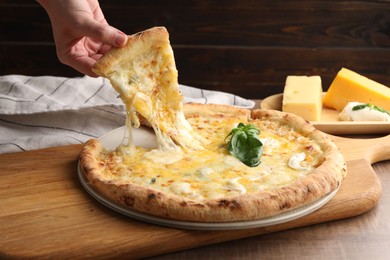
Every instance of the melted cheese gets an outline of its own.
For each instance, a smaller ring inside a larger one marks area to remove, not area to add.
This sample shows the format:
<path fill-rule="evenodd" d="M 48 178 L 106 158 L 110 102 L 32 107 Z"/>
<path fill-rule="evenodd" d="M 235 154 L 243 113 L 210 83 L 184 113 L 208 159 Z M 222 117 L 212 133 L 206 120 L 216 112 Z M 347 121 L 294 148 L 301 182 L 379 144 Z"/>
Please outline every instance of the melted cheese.
<path fill-rule="evenodd" d="M 183 153 L 173 150 L 163 151 L 158 149 L 154 149 L 149 151 L 144 154 L 144 157 L 152 161 L 152 163 L 158 162 L 159 163 L 166 164 L 170 164 L 182 159 L 183 157 Z"/>
<path fill-rule="evenodd" d="M 119 149 L 106 153 L 103 157 L 104 163 L 107 167 L 106 172 L 108 178 L 117 183 L 130 182 L 144 186 L 152 187 L 162 191 L 186 197 L 194 200 L 211 199 L 254 192 L 265 189 L 272 189 L 286 185 L 307 175 L 318 163 L 322 153 L 321 149 L 309 139 L 286 126 L 273 125 L 267 121 L 252 121 L 243 123 L 251 123 L 260 129 L 259 139 L 265 140 L 260 165 L 256 167 L 249 167 L 230 155 L 225 147 L 225 137 L 230 132 L 232 127 L 242 121 L 234 118 L 222 120 L 198 117 L 188 118 L 188 121 L 194 129 L 203 129 L 199 133 L 202 137 L 211 140 L 203 150 L 187 150 L 182 153 L 182 157 L 174 157 L 174 153 L 160 156 L 165 160 L 157 159 L 160 154 L 151 148 L 136 147 L 131 155 L 125 154 Z M 291 163 L 292 158 L 296 158 L 297 154 L 305 159 L 295 159 L 295 163 Z M 156 159 L 153 163 L 144 157 Z M 123 162 L 118 164 L 109 162 Z"/>
<path fill-rule="evenodd" d="M 245 189 L 244 185 L 240 184 L 239 181 L 242 177 L 238 177 L 227 181 L 226 186 L 227 190 L 234 192 L 236 192 L 240 194 L 246 193 L 246 187 Z"/>
<path fill-rule="evenodd" d="M 288 162 L 288 166 L 293 169 L 300 170 L 307 170 L 310 168 L 304 167 L 300 164 L 305 160 L 306 156 L 306 154 L 302 152 L 300 153 L 298 153 L 291 156 Z"/>
<path fill-rule="evenodd" d="M 202 139 L 194 132 L 184 116 L 183 109 L 183 98 L 179 90 L 178 81 L 178 74 L 175 63 L 173 52 L 169 42 L 169 36 L 165 28 L 157 27 L 144 32 L 132 36 L 132 40 L 130 45 L 125 47 L 130 55 L 119 55 L 121 50 L 118 50 L 117 61 L 110 66 L 110 72 L 102 75 L 110 79 L 113 86 L 119 93 L 122 100 L 126 106 L 128 121 L 127 119 L 128 141 L 127 145 L 130 151 L 132 144 L 132 125 L 139 128 L 140 122 L 138 114 L 147 120 L 155 132 L 159 149 L 165 151 L 175 150 L 180 153 L 182 149 L 187 149 L 194 150 L 203 149 Z"/>

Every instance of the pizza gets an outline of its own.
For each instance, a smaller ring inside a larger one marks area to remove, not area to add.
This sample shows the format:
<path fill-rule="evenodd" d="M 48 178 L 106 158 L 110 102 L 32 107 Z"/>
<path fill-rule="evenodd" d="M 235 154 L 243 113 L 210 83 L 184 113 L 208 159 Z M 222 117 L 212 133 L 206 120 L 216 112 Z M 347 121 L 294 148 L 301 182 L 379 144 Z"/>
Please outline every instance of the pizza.
<path fill-rule="evenodd" d="M 156 27 L 130 36 L 127 44 L 124 48 L 112 50 L 103 56 L 94 67 L 96 73 L 109 79 L 126 105 L 127 115 L 127 140 L 113 150 L 107 150 L 98 139 L 91 139 L 84 146 L 80 155 L 80 166 L 90 185 L 101 195 L 125 208 L 149 215 L 170 219 L 199 222 L 231 222 L 257 220 L 273 216 L 310 204 L 338 189 L 347 173 L 346 166 L 342 153 L 327 135 L 315 129 L 310 123 L 295 115 L 273 110 L 251 110 L 224 105 L 210 104 L 184 104 L 178 87 L 177 72 L 167 30 L 163 27 Z M 144 127 L 155 133 L 156 147 L 135 146 L 131 137 L 134 127 Z"/>

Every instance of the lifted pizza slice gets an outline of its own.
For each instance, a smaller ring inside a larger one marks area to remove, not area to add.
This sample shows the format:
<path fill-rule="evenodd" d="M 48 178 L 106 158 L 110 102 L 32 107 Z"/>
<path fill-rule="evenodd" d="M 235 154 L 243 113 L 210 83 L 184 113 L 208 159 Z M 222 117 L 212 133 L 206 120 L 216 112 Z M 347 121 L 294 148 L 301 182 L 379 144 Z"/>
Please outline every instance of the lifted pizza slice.
<path fill-rule="evenodd" d="M 178 81 L 178 72 L 176 68 L 173 52 L 169 40 L 169 35 L 165 27 L 155 27 L 136 34 L 128 36 L 127 44 L 123 48 L 113 49 L 104 55 L 94 66 L 93 71 L 99 75 L 108 78 L 115 89 L 119 94 L 126 106 L 128 119 L 127 124 L 130 136 L 128 146 L 132 147 L 131 128 L 132 123 L 136 128 L 140 126 L 138 113 L 149 122 L 154 129 L 159 147 L 162 151 L 187 149 L 196 150 L 203 148 L 202 140 L 192 129 L 190 125 L 186 120 L 183 113 L 183 98 L 179 90 Z"/>

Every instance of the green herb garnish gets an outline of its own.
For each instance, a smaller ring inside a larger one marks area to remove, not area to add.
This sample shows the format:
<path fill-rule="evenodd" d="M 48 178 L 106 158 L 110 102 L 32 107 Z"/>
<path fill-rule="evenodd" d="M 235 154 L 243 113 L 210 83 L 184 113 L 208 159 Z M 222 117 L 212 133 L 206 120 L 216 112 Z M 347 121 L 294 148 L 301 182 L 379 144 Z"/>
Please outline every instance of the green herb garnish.
<path fill-rule="evenodd" d="M 355 111 L 363 109 L 367 107 L 367 108 L 375 110 L 390 115 L 390 113 L 386 110 L 384 109 L 369 103 L 364 103 L 366 104 L 360 104 L 353 107 L 352 110 Z"/>
<path fill-rule="evenodd" d="M 262 147 L 263 145 L 258 136 L 260 132 L 256 127 L 250 124 L 239 123 L 237 127 L 232 130 L 225 139 L 225 140 L 229 137 L 231 137 L 228 143 L 228 150 L 230 153 L 232 155 L 248 166 L 254 167 L 260 164 L 260 159 L 262 152 Z"/>

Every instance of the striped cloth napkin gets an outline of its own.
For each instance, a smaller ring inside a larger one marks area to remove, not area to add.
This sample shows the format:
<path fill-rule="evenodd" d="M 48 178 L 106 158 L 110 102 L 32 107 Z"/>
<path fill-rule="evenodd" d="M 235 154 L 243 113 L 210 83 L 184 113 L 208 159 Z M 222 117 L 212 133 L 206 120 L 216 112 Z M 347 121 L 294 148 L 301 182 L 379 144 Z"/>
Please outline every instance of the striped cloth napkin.
<path fill-rule="evenodd" d="M 89 139 L 99 137 L 113 129 L 123 126 L 125 122 L 125 107 L 108 80 L 103 78 L 94 78 L 88 77 L 70 78 L 47 76 L 34 77 L 21 75 L 6 75 L 0 77 L 0 153 L 10 153 L 71 144 L 84 143 Z M 227 93 L 215 91 L 211 91 L 180 85 L 180 89 L 184 97 L 184 102 L 226 104 L 246 108 L 252 108 L 255 102 Z"/>

